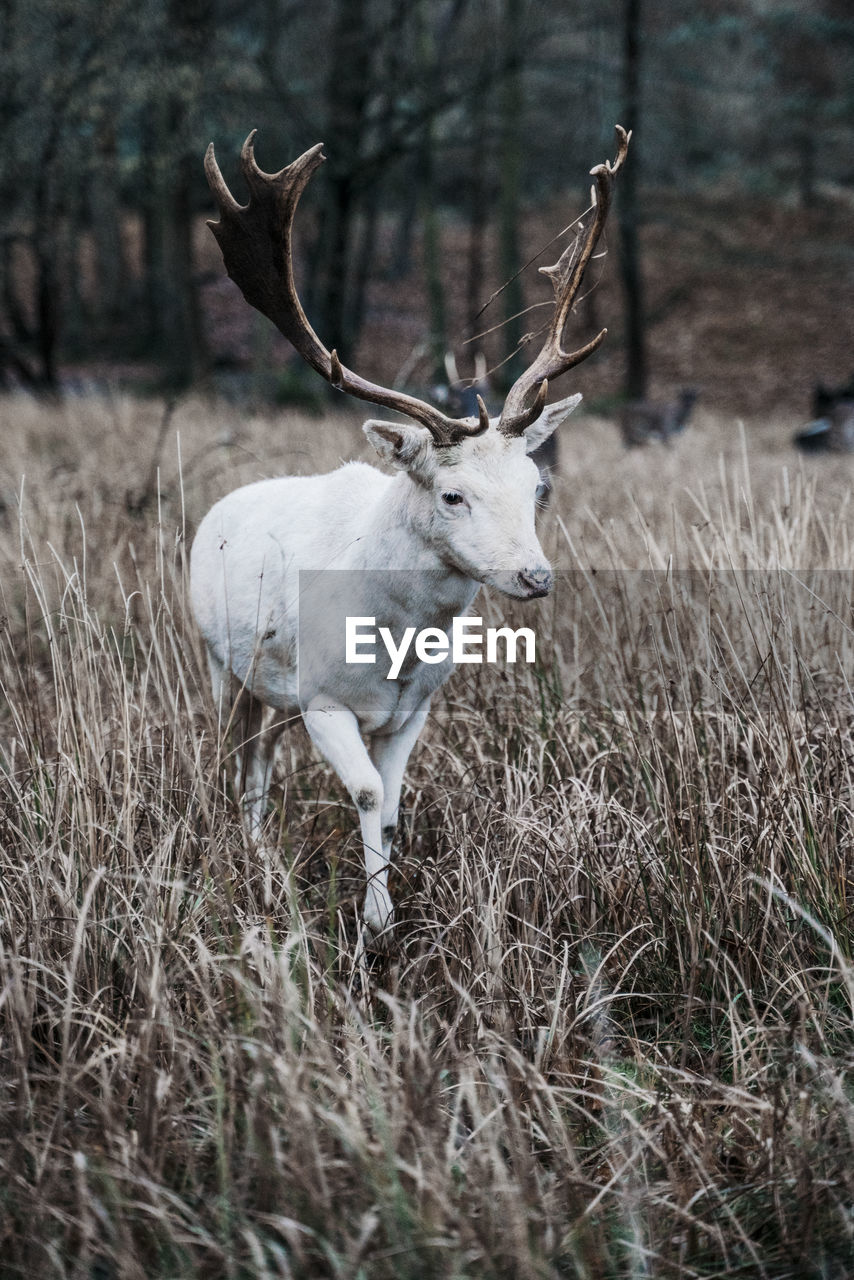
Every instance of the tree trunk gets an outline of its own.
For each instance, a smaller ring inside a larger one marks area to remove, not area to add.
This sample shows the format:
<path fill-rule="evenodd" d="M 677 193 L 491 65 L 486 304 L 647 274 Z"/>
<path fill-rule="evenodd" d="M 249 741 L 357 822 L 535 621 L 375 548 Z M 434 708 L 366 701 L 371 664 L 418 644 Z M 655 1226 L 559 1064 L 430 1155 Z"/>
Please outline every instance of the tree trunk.
<path fill-rule="evenodd" d="M 648 378 L 645 333 L 643 287 L 639 242 L 638 175 L 639 171 L 638 130 L 640 115 L 640 80 L 641 0 L 624 0 L 623 125 L 634 133 L 619 184 L 618 215 L 621 250 L 621 275 L 624 295 L 626 367 L 624 390 L 627 399 L 640 399 L 646 396 Z"/>
<path fill-rule="evenodd" d="M 36 269 L 36 306 L 35 347 L 38 361 L 37 378 L 40 385 L 51 393 L 58 389 L 57 351 L 60 325 L 61 303 L 57 265 L 57 250 L 62 212 L 60 192 L 55 192 L 52 179 L 53 164 L 59 143 L 58 122 L 54 123 L 46 142 L 42 156 L 42 163 L 35 189 L 35 212 L 32 245 Z"/>
<path fill-rule="evenodd" d="M 150 353 L 159 355 L 163 347 L 164 311 L 166 307 L 165 229 L 166 207 L 163 177 L 165 162 L 162 149 L 165 130 L 161 122 L 163 104 L 155 99 L 147 109 L 143 126 L 141 167 L 143 182 L 142 210 L 145 331 L 144 347 Z"/>
<path fill-rule="evenodd" d="M 357 335 L 349 331 L 348 317 L 354 314 L 348 302 L 352 285 L 351 260 L 355 218 L 358 211 L 358 176 L 369 87 L 370 55 L 366 0 L 338 0 L 327 82 L 327 118 L 328 158 L 325 205 L 320 219 L 318 240 L 313 256 L 316 308 L 315 328 L 327 347 L 337 350 L 342 359 L 348 359 Z"/>
<path fill-rule="evenodd" d="M 444 362 L 448 347 L 445 295 L 442 266 L 441 229 L 433 182 L 433 131 L 429 124 L 426 128 L 422 154 L 421 178 L 425 284 L 427 292 L 429 325 L 430 377 L 434 382 L 443 382 L 446 376 Z"/>
<path fill-rule="evenodd" d="M 143 140 L 145 185 L 144 218 L 147 316 L 150 348 L 164 366 L 164 380 L 172 389 L 189 385 L 206 371 L 208 363 L 201 321 L 193 249 L 192 173 L 200 160 L 191 145 L 191 110 L 195 91 L 190 73 L 202 66 L 212 35 L 213 8 L 210 0 L 170 0 L 164 34 L 162 85 L 148 105 L 146 133 Z"/>
<path fill-rule="evenodd" d="M 37 231 L 35 242 L 35 251 L 37 271 L 37 348 L 40 366 L 38 375 L 40 384 L 47 390 L 53 392 L 58 389 L 57 350 L 59 327 L 59 305 L 57 271 L 51 236 Z"/>
<path fill-rule="evenodd" d="M 472 110 L 472 152 L 468 172 L 468 196 L 469 232 L 466 283 L 466 336 L 471 339 L 483 327 L 480 316 L 480 311 L 483 304 L 484 280 L 485 239 L 489 213 L 488 190 L 486 176 L 486 92 L 476 95 Z"/>
<path fill-rule="evenodd" d="M 435 133 L 434 122 L 431 116 L 423 126 L 418 150 L 419 160 L 419 187 L 425 280 L 427 294 L 429 327 L 428 342 L 431 366 L 429 377 L 434 382 L 443 382 L 446 376 L 444 362 L 448 347 L 445 295 L 442 266 L 441 231 L 437 193 L 435 189 Z M 417 66 L 421 83 L 429 83 L 435 64 L 432 36 L 428 23 L 427 8 L 423 0 L 419 0 L 416 16 L 417 26 Z"/>
<path fill-rule="evenodd" d="M 0 292 L 4 315 L 9 327 L 9 334 L 0 333 L 0 385 L 9 385 L 4 369 L 11 368 L 25 385 L 35 388 L 38 384 L 37 372 L 30 362 L 30 352 L 35 333 L 30 324 L 18 288 L 17 247 L 21 238 L 10 234 L 0 239 Z"/>
<path fill-rule="evenodd" d="M 406 160 L 407 179 L 394 235 L 394 244 L 385 278 L 391 281 L 402 279 L 410 275 L 413 268 L 413 243 L 418 211 L 418 194 L 419 172 L 417 157 L 411 157 Z"/>
<path fill-rule="evenodd" d="M 165 373 L 167 384 L 174 389 L 192 384 L 206 372 L 207 363 L 196 281 L 193 251 L 193 211 L 192 207 L 189 157 L 184 156 L 169 180 L 169 204 L 171 215 L 166 223 L 165 262 L 168 274 L 166 325 L 164 333 L 167 343 L 165 354 Z M 183 124 L 184 112 L 183 105 L 177 110 Z"/>
<path fill-rule="evenodd" d="M 347 315 L 347 329 L 353 336 L 354 345 L 357 343 L 364 319 L 366 304 L 367 284 L 370 277 L 375 252 L 378 222 L 381 202 L 381 184 L 377 180 L 372 185 L 366 196 L 355 255 L 355 267 L 353 273 L 353 282 Z"/>
<path fill-rule="evenodd" d="M 129 274 L 123 246 L 116 137 L 113 104 L 99 124 L 95 146 L 95 154 L 92 178 L 89 190 L 89 217 L 94 245 L 97 325 L 109 342 L 123 317 L 127 304 Z"/>
<path fill-rule="evenodd" d="M 500 173 L 501 189 L 499 203 L 499 268 L 504 282 L 504 359 L 500 379 L 503 389 L 508 389 L 524 369 L 524 357 L 519 348 L 524 331 L 523 319 L 524 299 L 520 273 L 521 261 L 519 229 L 521 186 L 523 93 L 522 88 L 522 50 L 524 46 L 523 14 L 521 0 L 504 0 L 501 39 L 506 68 L 500 95 Z"/>

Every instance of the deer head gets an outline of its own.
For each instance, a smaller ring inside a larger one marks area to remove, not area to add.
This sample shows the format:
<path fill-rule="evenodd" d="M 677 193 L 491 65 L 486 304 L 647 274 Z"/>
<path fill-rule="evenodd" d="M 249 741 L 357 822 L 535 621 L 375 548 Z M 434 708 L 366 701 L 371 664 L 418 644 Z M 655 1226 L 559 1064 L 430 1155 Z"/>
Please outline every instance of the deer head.
<path fill-rule="evenodd" d="M 587 266 L 603 230 L 611 202 L 613 180 L 625 160 L 630 135 L 617 126 L 617 158 L 594 167 L 595 192 L 591 219 L 555 265 L 540 269 L 552 282 L 556 302 L 541 350 L 510 389 L 499 417 L 491 419 L 481 396 L 477 395 L 477 415 L 457 419 L 414 397 L 370 382 L 343 366 L 335 350 L 328 351 L 314 331 L 302 307 L 294 283 L 292 245 L 294 215 L 305 186 L 324 159 L 319 143 L 275 175 L 261 171 L 254 157 L 254 130 L 241 150 L 241 167 L 250 195 L 247 205 L 238 204 L 225 183 L 210 144 L 205 160 L 207 178 L 218 205 L 221 220 L 208 223 L 217 239 L 228 272 L 248 302 L 273 321 L 304 359 L 334 388 L 404 415 L 408 422 L 368 420 L 363 429 L 380 455 L 393 466 L 408 473 L 418 489 L 419 519 L 424 535 L 446 565 L 521 599 L 546 593 L 551 587 L 551 572 L 535 535 L 534 520 L 539 471 L 528 457 L 578 404 L 580 394 L 546 407 L 549 384 L 593 353 L 604 339 L 607 329 L 576 351 L 563 351 L 563 334 Z"/>

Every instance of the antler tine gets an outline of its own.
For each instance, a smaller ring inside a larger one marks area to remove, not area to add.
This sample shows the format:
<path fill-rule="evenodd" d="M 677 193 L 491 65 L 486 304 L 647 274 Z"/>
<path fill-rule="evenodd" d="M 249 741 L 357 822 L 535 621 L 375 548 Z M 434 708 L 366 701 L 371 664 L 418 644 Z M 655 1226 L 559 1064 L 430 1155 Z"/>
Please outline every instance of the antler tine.
<path fill-rule="evenodd" d="M 252 129 L 248 135 L 241 148 L 240 156 L 241 168 L 244 178 L 251 190 L 255 182 L 255 178 L 263 180 L 264 176 L 272 177 L 275 175 L 265 175 L 260 169 L 254 156 L 254 140 L 257 134 L 257 129 Z"/>
<path fill-rule="evenodd" d="M 533 362 L 510 389 L 499 422 L 499 430 L 506 435 L 519 435 L 538 418 L 545 404 L 548 380 L 554 380 L 585 359 L 597 349 L 607 334 L 607 328 L 582 347 L 571 353 L 562 351 L 562 336 L 585 271 L 605 224 L 610 207 L 614 178 L 624 163 L 631 133 L 616 125 L 617 154 L 613 162 L 607 160 L 590 171 L 596 182 L 594 215 L 579 249 L 577 240 L 565 250 L 556 264 L 539 270 L 551 280 L 555 295 L 555 308 L 543 347 Z"/>
<path fill-rule="evenodd" d="M 206 150 L 204 166 L 207 179 L 221 214 L 234 216 L 243 208 L 232 195 L 225 182 L 216 160 L 213 141 Z M 209 219 L 207 225 L 213 228 L 215 224 Z"/>
<path fill-rule="evenodd" d="M 251 196 L 245 207 L 235 200 L 221 175 L 211 143 L 205 157 L 205 171 L 220 212 L 220 222 L 208 222 L 220 246 L 226 269 L 249 303 L 273 321 L 301 356 L 337 390 L 405 414 L 427 428 L 438 446 L 448 446 L 487 430 L 491 421 L 481 400 L 478 418 L 452 419 L 421 400 L 377 385 L 344 368 L 334 351 L 330 352 L 319 339 L 304 312 L 295 287 L 292 256 L 292 227 L 297 204 L 311 177 L 324 159 L 320 142 L 276 174 L 267 174 L 258 166 L 254 153 L 256 130 L 251 131 L 241 148 L 241 168 Z"/>

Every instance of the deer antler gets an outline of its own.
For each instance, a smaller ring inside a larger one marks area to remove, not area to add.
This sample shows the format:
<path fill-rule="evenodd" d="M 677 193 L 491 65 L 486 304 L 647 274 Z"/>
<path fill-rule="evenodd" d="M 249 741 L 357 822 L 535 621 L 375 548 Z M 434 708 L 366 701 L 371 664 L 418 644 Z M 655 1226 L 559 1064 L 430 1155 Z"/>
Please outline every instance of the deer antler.
<path fill-rule="evenodd" d="M 208 222 L 220 246 L 226 269 L 250 304 L 272 320 L 299 353 L 330 385 L 355 397 L 398 411 L 427 427 L 437 446 L 448 446 L 488 430 L 489 416 L 483 400 L 478 396 L 479 418 L 452 419 L 421 400 L 367 381 L 343 366 L 334 350 L 329 352 L 315 333 L 302 308 L 294 282 L 292 254 L 292 227 L 297 204 L 313 173 L 325 159 L 320 142 L 278 173 L 270 175 L 262 171 L 254 158 L 254 129 L 243 144 L 240 165 L 251 196 L 247 205 L 240 205 L 230 193 L 215 159 L 213 143 L 206 149 L 205 172 L 220 211 L 220 222 Z"/>
<path fill-rule="evenodd" d="M 582 361 L 598 348 L 608 331 L 604 329 L 582 348 L 567 354 L 561 348 L 563 332 L 585 271 L 605 224 L 610 206 L 614 178 L 624 163 L 631 134 L 618 125 L 616 131 L 618 149 L 616 159 L 597 166 L 590 172 L 596 181 L 596 199 L 593 217 L 580 248 L 577 241 L 568 247 L 555 265 L 539 269 L 551 279 L 555 295 L 555 308 L 544 345 L 535 360 L 509 390 L 499 421 L 499 431 L 508 436 L 521 435 L 540 415 L 545 405 L 549 381 L 558 377 Z"/>

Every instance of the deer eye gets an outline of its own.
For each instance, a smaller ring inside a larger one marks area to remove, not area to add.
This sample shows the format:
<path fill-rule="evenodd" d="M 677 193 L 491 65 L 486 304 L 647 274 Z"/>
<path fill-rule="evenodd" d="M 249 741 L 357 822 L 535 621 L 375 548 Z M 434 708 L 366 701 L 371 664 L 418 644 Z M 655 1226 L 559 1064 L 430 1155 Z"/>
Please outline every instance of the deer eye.
<path fill-rule="evenodd" d="M 458 506 L 464 502 L 464 498 L 462 494 L 456 491 L 445 491 L 441 496 L 444 503 L 449 506 Z"/>

